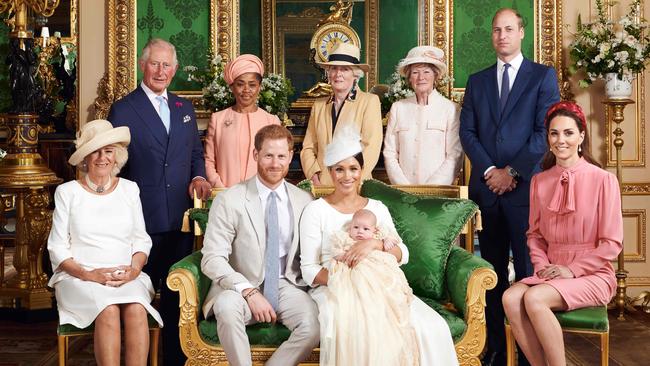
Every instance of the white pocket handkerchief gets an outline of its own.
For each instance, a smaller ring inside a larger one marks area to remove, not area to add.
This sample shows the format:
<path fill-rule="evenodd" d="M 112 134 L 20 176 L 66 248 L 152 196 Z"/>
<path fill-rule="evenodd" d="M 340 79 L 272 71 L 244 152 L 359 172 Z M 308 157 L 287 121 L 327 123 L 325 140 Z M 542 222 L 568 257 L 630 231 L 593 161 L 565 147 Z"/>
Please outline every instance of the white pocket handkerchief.
<path fill-rule="evenodd" d="M 191 117 L 189 115 L 185 115 L 183 118 L 183 123 L 186 123 L 191 121 Z"/>

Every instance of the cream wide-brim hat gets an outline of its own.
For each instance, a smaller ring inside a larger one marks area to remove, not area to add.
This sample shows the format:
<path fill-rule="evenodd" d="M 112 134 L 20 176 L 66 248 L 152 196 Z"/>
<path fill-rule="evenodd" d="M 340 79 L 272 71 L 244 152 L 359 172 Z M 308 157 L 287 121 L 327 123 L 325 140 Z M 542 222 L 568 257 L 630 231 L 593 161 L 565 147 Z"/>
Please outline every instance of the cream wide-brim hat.
<path fill-rule="evenodd" d="M 444 61 L 444 51 L 434 46 L 419 46 L 411 49 L 405 58 L 400 61 L 397 67 L 398 72 L 403 76 L 407 77 L 406 72 L 407 66 L 420 63 L 429 64 L 433 65 L 438 71 L 438 78 L 442 78 L 447 72 L 447 66 Z"/>
<path fill-rule="evenodd" d="M 328 168 L 348 158 L 353 157 L 363 151 L 363 146 L 361 142 L 361 138 L 359 132 L 349 125 L 342 125 L 340 129 L 337 129 L 330 144 L 327 145 L 325 150 L 324 163 Z"/>
<path fill-rule="evenodd" d="M 75 166 L 82 162 L 85 157 L 95 151 L 103 147 L 114 144 L 120 144 L 127 146 L 130 142 L 130 132 L 128 127 L 124 126 L 114 128 L 110 122 L 106 120 L 94 120 L 84 125 L 77 134 L 77 138 L 75 141 L 76 150 L 71 156 L 68 161 L 71 165 Z"/>
<path fill-rule="evenodd" d="M 338 42 L 328 56 L 328 62 L 315 62 L 319 65 L 324 67 L 331 66 L 346 66 L 357 67 L 367 73 L 369 70 L 369 65 L 367 64 L 360 63 L 360 51 L 358 47 L 350 43 Z"/>

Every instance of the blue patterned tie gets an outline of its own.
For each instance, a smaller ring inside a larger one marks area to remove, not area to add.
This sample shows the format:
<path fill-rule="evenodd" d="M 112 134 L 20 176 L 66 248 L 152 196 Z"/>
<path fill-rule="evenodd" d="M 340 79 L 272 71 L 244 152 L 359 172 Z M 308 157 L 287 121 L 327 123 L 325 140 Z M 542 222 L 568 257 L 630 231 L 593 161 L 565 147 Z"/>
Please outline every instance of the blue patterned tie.
<path fill-rule="evenodd" d="M 500 111 L 503 112 L 510 92 L 510 86 L 508 70 L 511 65 L 509 63 L 505 63 L 504 66 L 504 71 L 503 71 L 501 87 L 499 103 L 500 105 Z"/>
<path fill-rule="evenodd" d="M 279 228 L 277 200 L 277 193 L 273 191 L 269 195 L 267 202 L 266 223 L 267 233 L 265 259 L 265 276 L 263 288 L 264 295 L 276 312 L 278 309 L 278 301 L 279 267 L 279 243 L 280 239 Z"/>
<path fill-rule="evenodd" d="M 170 125 L 170 112 L 166 99 L 162 96 L 157 96 L 156 98 L 159 102 L 159 115 L 164 125 L 167 132 L 168 133 L 169 133 Z"/>

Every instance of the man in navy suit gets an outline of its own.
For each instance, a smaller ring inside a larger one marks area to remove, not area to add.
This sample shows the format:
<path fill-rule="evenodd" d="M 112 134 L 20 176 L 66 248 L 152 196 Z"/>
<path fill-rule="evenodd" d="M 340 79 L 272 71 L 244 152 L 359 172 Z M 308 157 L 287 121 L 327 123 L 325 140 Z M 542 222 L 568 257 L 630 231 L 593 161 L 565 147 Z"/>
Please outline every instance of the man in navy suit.
<path fill-rule="evenodd" d="M 191 207 L 191 196 L 194 189 L 202 199 L 209 195 L 210 185 L 206 180 L 202 145 L 199 137 L 195 115 L 191 102 L 166 91 L 178 67 L 175 46 L 161 39 L 152 39 L 145 45 L 139 64 L 143 73 L 143 80 L 138 88 L 112 105 L 108 118 L 114 126 L 128 126 L 131 134 L 131 143 L 128 148 L 129 160 L 121 172 L 122 177 L 136 182 L 139 186 L 146 228 L 153 241 L 153 246 L 144 271 L 150 276 L 155 288 L 161 290 L 160 308 L 164 323 L 163 332 L 163 355 L 165 365 L 181 365 L 185 362 L 180 348 L 178 331 L 179 307 L 178 294 L 169 290 L 165 283 L 169 267 L 193 251 L 192 235 L 180 231 L 184 212 Z"/>
<path fill-rule="evenodd" d="M 463 148 L 473 165 L 469 185 L 469 195 L 480 207 L 483 220 L 483 230 L 479 234 L 480 255 L 493 265 L 498 276 L 498 286 L 487 294 L 488 355 L 484 361 L 497 365 L 505 365 L 504 313 L 501 298 L 508 285 L 508 266 L 510 249 L 513 255 L 516 279 L 521 279 L 533 273 L 526 241 L 526 231 L 528 227 L 529 195 L 530 180 L 539 168 L 539 162 L 547 147 L 544 119 L 547 109 L 560 99 L 555 69 L 528 60 L 521 54 L 521 43 L 524 36 L 523 19 L 515 10 L 504 8 L 496 12 L 492 24 L 492 41 L 497 57 L 497 63 L 486 69 L 470 76 L 466 88 L 461 115 L 460 137 Z"/>

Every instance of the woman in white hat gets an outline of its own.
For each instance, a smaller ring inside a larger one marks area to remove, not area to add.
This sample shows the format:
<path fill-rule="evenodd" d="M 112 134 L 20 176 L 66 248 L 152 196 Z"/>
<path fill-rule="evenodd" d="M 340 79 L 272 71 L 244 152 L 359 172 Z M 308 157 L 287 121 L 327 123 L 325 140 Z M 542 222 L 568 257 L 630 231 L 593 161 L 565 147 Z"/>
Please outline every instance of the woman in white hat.
<path fill-rule="evenodd" d="M 331 142 L 333 134 L 340 128 L 344 126 L 352 126 L 361 136 L 365 165 L 362 176 L 364 180 L 371 178 L 371 173 L 378 160 L 381 148 L 382 136 L 382 122 L 380 102 L 376 95 L 361 91 L 358 87 L 358 81 L 369 69 L 369 65 L 360 63 L 360 51 L 358 47 L 348 43 L 338 43 L 329 55 L 327 62 L 318 62 L 326 71 L 327 77 L 333 92 L 331 96 L 317 100 L 313 104 L 300 156 L 302 168 L 306 178 L 312 180 L 315 185 L 331 185 L 333 181 L 324 163 L 325 147 Z"/>
<path fill-rule="evenodd" d="M 441 95 L 436 89 L 436 83 L 447 73 L 447 67 L 444 62 L 444 54 L 441 49 L 431 46 L 419 46 L 410 50 L 405 58 L 398 64 L 398 71 L 405 77 L 415 92 L 414 96 L 395 102 L 390 110 L 383 151 L 386 170 L 391 183 L 407 185 L 422 184 L 453 184 L 457 176 L 461 163 L 462 147 L 459 140 L 460 110 L 458 105 Z"/>
<path fill-rule="evenodd" d="M 78 133 L 75 143 L 77 149 L 69 160 L 70 164 L 78 167 L 82 174 L 80 179 L 62 184 L 56 189 L 53 222 L 48 241 L 48 248 L 54 273 L 48 285 L 55 289 L 60 324 L 70 324 L 78 328 L 86 328 L 94 322 L 94 350 L 97 363 L 101 365 L 120 365 L 120 329 L 124 328 L 124 337 L 126 364 L 135 365 L 145 365 L 149 348 L 148 313 L 162 326 L 162 320 L 158 313 L 150 304 L 155 293 L 149 276 L 141 271 L 146 262 L 152 244 L 145 228 L 138 187 L 135 183 L 116 176 L 127 160 L 128 155 L 126 147 L 130 141 L 129 127 L 114 128 L 109 121 L 95 120 L 84 125 Z"/>
<path fill-rule="evenodd" d="M 351 220 L 354 213 L 361 209 L 367 209 L 376 215 L 378 226 L 388 227 L 390 231 L 395 231 L 394 223 L 387 207 L 380 201 L 363 197 L 358 193 L 362 178 L 362 171 L 364 166 L 363 147 L 360 136 L 354 131 L 343 129 L 338 132 L 326 149 L 324 161 L 333 180 L 334 192 L 307 205 L 302 214 L 300 222 L 301 271 L 304 281 L 311 287 L 309 293 L 318 305 L 321 330 L 320 345 L 320 365 L 400 365 L 403 360 L 394 360 L 393 344 L 386 346 L 380 323 L 372 324 L 362 319 L 349 323 L 347 337 L 359 340 L 350 344 L 342 344 L 337 336 L 329 287 L 329 271 L 335 259 L 353 268 L 374 250 L 383 250 L 383 242 L 375 239 L 359 241 L 340 257 L 332 258 L 332 236 Z M 420 366 L 449 366 L 458 365 L 455 349 L 448 325 L 437 312 L 416 297 L 410 302 L 410 324 L 415 334 Z M 408 248 L 400 240 L 398 245 L 386 252 L 394 255 L 398 263 L 403 264 L 409 260 Z M 371 315 L 381 311 L 381 303 L 375 308 L 369 308 L 366 313 Z M 361 288 L 355 294 L 366 293 Z M 337 310 L 346 313 L 339 305 Z M 409 351 L 416 345 L 409 344 Z M 350 309 L 350 313 L 359 309 Z"/>

